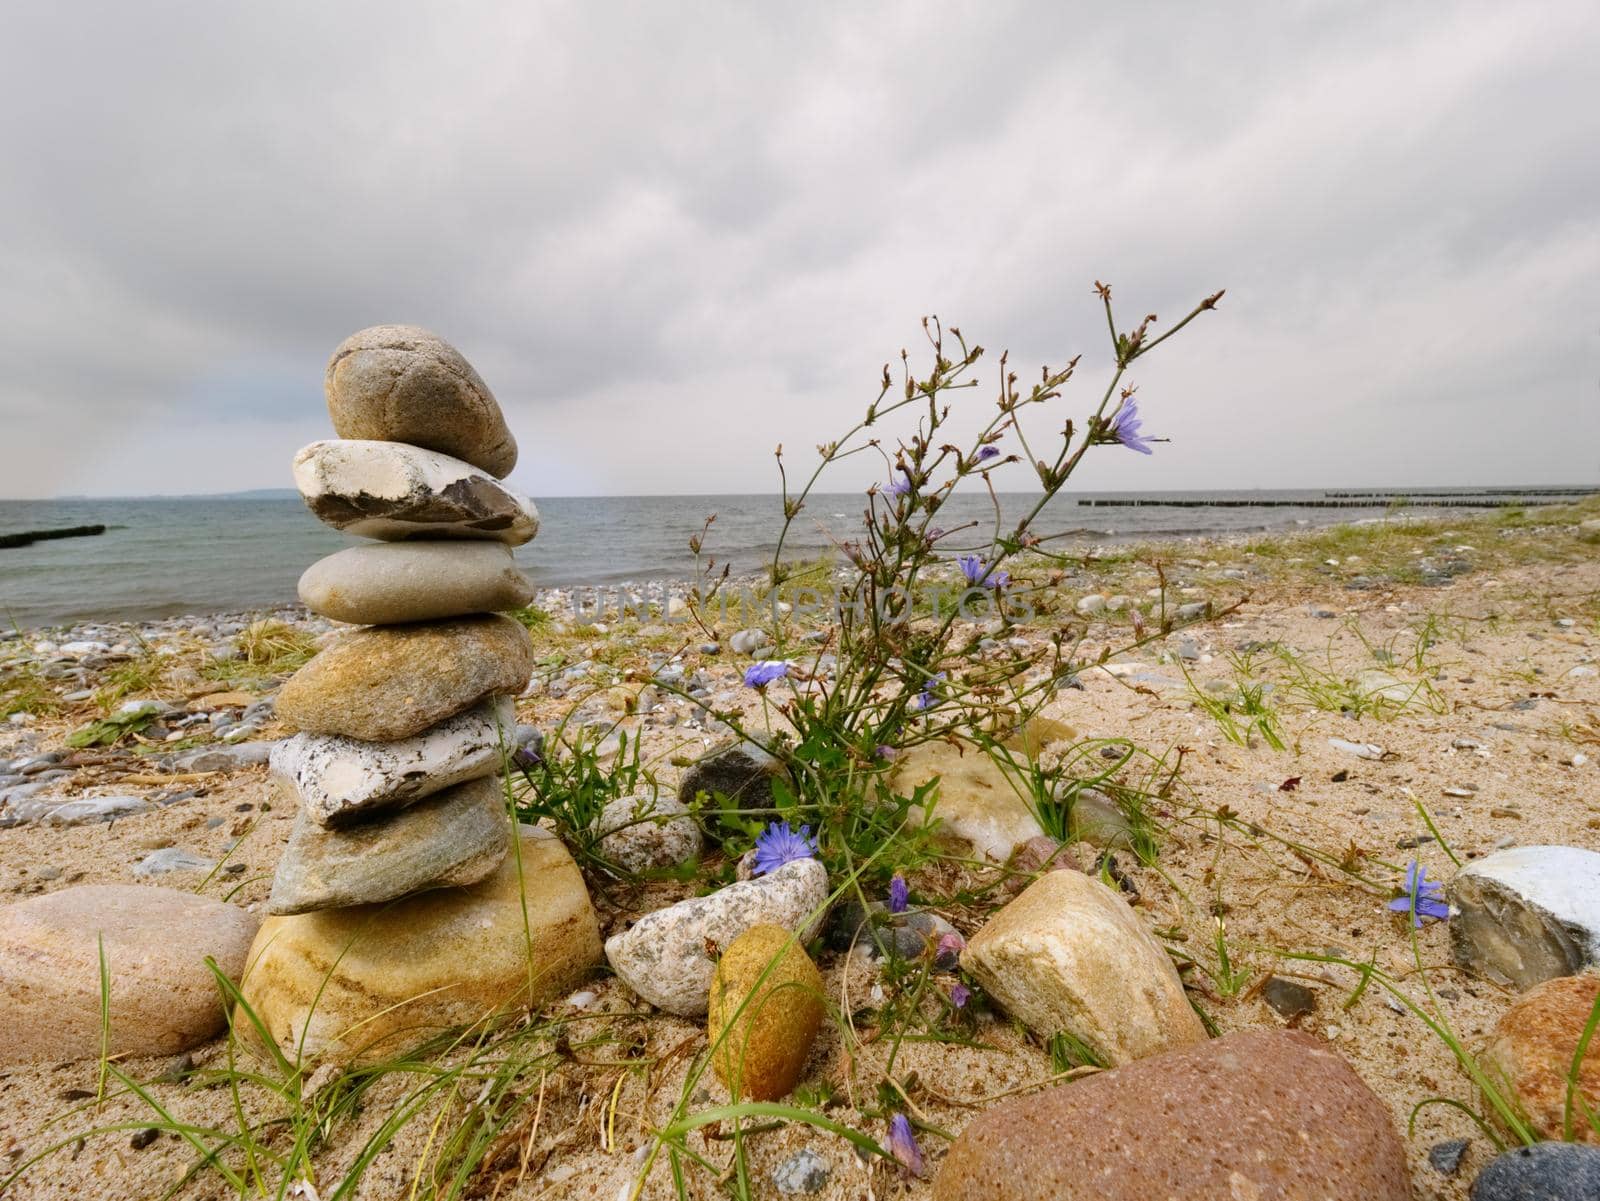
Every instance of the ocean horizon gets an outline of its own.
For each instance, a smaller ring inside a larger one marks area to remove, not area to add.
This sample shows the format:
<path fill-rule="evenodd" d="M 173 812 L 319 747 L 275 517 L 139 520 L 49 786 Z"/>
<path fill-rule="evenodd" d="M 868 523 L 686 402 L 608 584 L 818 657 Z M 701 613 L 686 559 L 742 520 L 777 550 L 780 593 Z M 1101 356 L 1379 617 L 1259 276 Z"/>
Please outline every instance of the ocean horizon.
<path fill-rule="evenodd" d="M 363 540 L 321 526 L 292 490 L 267 489 L 235 494 L 157 497 L 76 497 L 45 500 L 0 500 L 0 533 L 105 524 L 105 534 L 0 549 L 0 621 L 27 628 L 99 620 L 137 620 L 264 608 L 295 602 L 298 576 L 312 561 Z M 535 497 L 542 518 L 539 537 L 516 551 L 517 562 L 538 588 L 694 579 L 697 567 L 688 541 L 715 514 L 701 557 L 740 574 L 758 570 L 770 559 L 782 521 L 777 494 L 707 494 L 692 496 Z M 1549 499 L 1575 486 L 1446 488 L 1419 486 L 1404 488 L 1259 489 L 1076 493 L 1051 502 L 1037 527 L 1057 549 L 1116 542 L 1253 534 L 1380 518 L 1391 512 L 1391 496 L 1410 494 L 1429 513 L 1449 513 L 1452 506 Z M 860 492 L 815 494 L 792 528 L 785 553 L 814 555 L 859 532 L 866 499 Z M 951 553 L 986 540 L 996 523 L 995 508 L 987 494 L 976 491 L 954 495 L 941 511 Z M 1035 493 L 1001 493 L 1001 528 L 1036 500 Z"/>

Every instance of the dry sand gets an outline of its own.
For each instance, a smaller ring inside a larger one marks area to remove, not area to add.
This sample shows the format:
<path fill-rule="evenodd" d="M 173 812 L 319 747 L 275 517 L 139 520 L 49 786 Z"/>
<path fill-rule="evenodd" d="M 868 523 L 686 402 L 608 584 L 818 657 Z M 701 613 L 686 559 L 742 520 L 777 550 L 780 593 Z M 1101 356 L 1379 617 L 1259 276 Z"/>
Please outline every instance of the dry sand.
<path fill-rule="evenodd" d="M 1430 1003 L 1402 920 L 1384 911 L 1389 886 L 1412 855 L 1442 878 L 1453 866 L 1416 811 L 1423 802 L 1452 851 L 1464 860 L 1507 844 L 1565 843 L 1600 850 L 1600 677 L 1587 670 L 1600 656 L 1600 569 L 1593 539 L 1570 528 L 1511 533 L 1469 573 L 1445 587 L 1388 586 L 1346 591 L 1352 565 L 1319 568 L 1320 543 L 1287 567 L 1282 556 L 1227 577 L 1238 553 L 1184 546 L 1167 576 L 1220 604 L 1249 591 L 1238 610 L 1136 653 L 1122 679 L 1093 669 L 1045 710 L 1091 737 L 1125 736 L 1183 766 L 1154 868 L 1118 854 L 1148 924 L 1177 930 L 1181 948 L 1214 970 L 1214 911 L 1223 915 L 1230 954 L 1251 982 L 1229 997 L 1191 971 L 1195 999 L 1221 1030 L 1286 1024 L 1254 991 L 1269 972 L 1297 977 L 1317 992 L 1317 1010 L 1294 1024 L 1334 1043 L 1390 1108 L 1402 1136 L 1415 1107 L 1432 1097 L 1478 1103 L 1446 1047 L 1414 1016 L 1372 988 L 1346 1010 L 1355 976 L 1342 968 L 1280 959 L 1283 951 L 1373 957 L 1421 1007 L 1437 1007 L 1469 1046 L 1478 1046 L 1510 995 L 1456 971 L 1443 924 L 1424 928 L 1417 941 L 1436 1001 Z M 583 1021 L 570 1026 L 561 1054 L 522 1076 L 496 1170 L 475 1175 L 468 1195 L 530 1198 L 623 1197 L 658 1126 L 669 1119 L 692 1056 L 705 1045 L 700 1025 L 648 1012 L 608 976 L 589 989 Z M 172 844 L 214 859 L 243 839 L 204 891 L 259 905 L 293 815 L 268 808 L 264 768 L 182 782 L 198 796 L 106 826 L 0 829 L 0 896 L 9 901 L 78 883 L 131 882 L 131 866 L 153 848 Z M 96 1062 L 11 1068 L 0 1074 L 0 1164 L 18 1165 L 56 1141 L 97 1126 L 123 1129 L 69 1145 L 32 1167 L 8 1192 L 19 1199 L 159 1197 L 195 1163 L 194 1148 L 170 1133 L 136 1149 L 130 1140 L 152 1110 L 127 1095 L 95 1108 Z M 1186 664 L 1197 686 L 1236 679 L 1229 652 L 1248 642 L 1290 645 L 1338 678 L 1380 668 L 1371 650 L 1388 648 L 1398 662 L 1382 669 L 1424 693 L 1385 716 L 1356 719 L 1289 695 L 1282 667 L 1257 656 L 1287 749 L 1235 745 L 1195 702 L 1172 655 L 1186 635 L 1199 657 Z M 981 1048 L 907 1040 L 895 1065 L 923 1118 L 954 1134 L 988 1101 L 1046 1081 L 1050 1059 L 1004 1020 L 983 1019 L 974 1031 Z M 754 1197 L 778 1196 L 767 1174 L 798 1147 L 813 1147 L 833 1168 L 822 1198 L 928 1197 L 929 1186 L 881 1160 L 864 1164 L 839 1137 L 791 1124 L 746 1137 Z M 1424 1107 L 1408 1140 L 1417 1199 L 1456 1201 L 1493 1149 L 1465 1115 L 1444 1105 Z M 808 1083 L 832 1085 L 831 1119 L 883 1139 L 883 1118 L 870 1116 L 888 1047 L 861 1027 L 853 1057 L 838 1029 L 826 1026 L 808 1067 Z M 379 1155 L 352 1196 L 377 1199 L 434 1195 L 417 1170 L 435 1165 L 441 1135 L 474 1097 L 464 1088 L 436 1131 L 429 1106 Z M 363 1145 L 423 1077 L 397 1072 L 369 1088 L 358 1115 L 335 1126 L 316 1158 L 316 1188 L 329 1198 Z M 183 1121 L 227 1130 L 235 1121 L 229 1091 L 156 1082 L 148 1095 Z M 669 762 L 715 741 L 669 705 L 642 724 L 645 752 L 674 780 Z M 607 929 L 686 891 L 681 885 L 595 890 Z M 873 980 L 857 959 L 824 958 L 826 982 L 845 1012 L 871 1011 Z M 1473 1140 L 1457 1177 L 1429 1166 L 1428 1147 L 1455 1137 Z M 700 657 L 690 645 L 683 659 L 728 687 L 746 661 L 730 654 Z M 109 769 L 85 769 L 70 791 L 161 793 L 159 785 L 111 783 Z M 575 696 L 525 699 L 520 716 L 547 726 L 575 703 Z M 716 1165 L 730 1162 L 733 1143 L 701 1133 L 688 1144 Z M 1274 838 L 1357 863 L 1374 888 Z M 1264 831 L 1258 838 L 1202 817 L 1224 806 Z M 231 1196 L 217 1177 L 201 1172 L 178 1196 Z M 691 1099 L 694 1110 L 725 1101 L 726 1091 L 708 1074 Z M 689 1197 L 726 1196 L 707 1172 L 688 1170 Z M 1379 762 L 1330 747 L 1330 737 L 1382 745 Z M 120 1064 L 134 1079 L 153 1080 L 172 1065 L 164 1059 Z M 1422 546 L 1496 536 L 1476 528 L 1421 537 Z M 968 934 L 983 920 L 981 911 L 949 906 L 942 911 Z M 674 1195 L 663 1155 L 643 1196 Z M 82 712 L 45 720 L 46 745 L 85 717 Z M 600 644 L 544 634 L 571 659 Z M 1125 564 L 1124 590 L 1138 594 L 1154 577 Z M 221 1039 L 194 1054 L 203 1068 L 226 1060 Z M 1435 638 L 1417 673 L 1411 653 L 1422 630 Z M 923 1135 L 932 1174 L 943 1152 L 940 1138 Z M 914 883 L 928 893 L 949 880 L 931 871 Z M 245 1095 L 251 1113 L 273 1112 L 261 1094 Z M 193 889 L 200 877 L 175 875 L 158 882 Z M 637 648 L 610 655 L 625 672 Z"/>

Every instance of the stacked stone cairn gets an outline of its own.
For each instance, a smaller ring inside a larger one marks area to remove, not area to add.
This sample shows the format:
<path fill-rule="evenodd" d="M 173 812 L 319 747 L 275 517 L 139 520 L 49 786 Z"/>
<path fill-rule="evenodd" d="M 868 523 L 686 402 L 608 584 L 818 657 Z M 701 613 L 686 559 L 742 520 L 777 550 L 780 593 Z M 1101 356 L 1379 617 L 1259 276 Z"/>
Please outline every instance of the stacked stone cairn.
<path fill-rule="evenodd" d="M 513 1005 L 536 1005 L 579 982 L 600 960 L 598 925 L 583 879 L 560 841 L 545 831 L 514 824 L 500 772 L 515 739 L 514 701 L 534 669 L 531 641 L 523 625 L 495 611 L 526 605 L 533 594 L 511 555 L 539 529 L 535 506 L 500 482 L 516 463 L 517 447 L 489 388 L 454 347 L 419 327 L 380 326 L 358 332 L 336 349 L 326 372 L 326 396 L 337 439 L 315 442 L 294 456 L 294 481 L 314 516 L 338 529 L 377 540 L 335 553 L 311 566 L 299 581 L 301 600 L 323 616 L 363 627 L 338 636 L 281 688 L 276 712 L 300 732 L 274 748 L 269 765 L 274 786 L 298 810 L 243 982 L 243 997 L 273 1039 L 290 1051 L 345 1060 L 373 1059 L 417 1043 L 434 1030 L 478 1023 Z"/>

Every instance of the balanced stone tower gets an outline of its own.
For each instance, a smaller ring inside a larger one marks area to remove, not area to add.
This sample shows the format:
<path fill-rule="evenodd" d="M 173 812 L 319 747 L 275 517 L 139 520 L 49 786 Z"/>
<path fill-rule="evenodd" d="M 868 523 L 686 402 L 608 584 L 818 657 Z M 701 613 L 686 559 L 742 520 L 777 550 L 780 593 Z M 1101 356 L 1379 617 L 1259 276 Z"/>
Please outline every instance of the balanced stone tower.
<path fill-rule="evenodd" d="M 561 842 L 546 831 L 514 824 L 499 774 L 515 730 L 514 700 L 534 668 L 531 640 L 521 623 L 495 612 L 528 604 L 533 590 L 513 563 L 512 548 L 533 539 L 539 525 L 535 506 L 500 482 L 516 463 L 517 446 L 488 387 L 454 347 L 419 327 L 377 326 L 349 337 L 331 356 L 324 386 L 337 439 L 312 443 L 294 456 L 294 481 L 313 514 L 328 525 L 378 541 L 340 551 L 310 566 L 299 582 L 301 600 L 323 616 L 365 627 L 340 635 L 281 688 L 276 712 L 300 732 L 273 749 L 270 768 L 275 788 L 299 808 L 242 984 L 243 996 L 272 1038 L 291 1053 L 359 1061 L 399 1051 L 439 1029 L 476 1023 L 512 1005 L 536 1005 L 579 982 L 601 959 L 597 921 L 581 876 Z"/>

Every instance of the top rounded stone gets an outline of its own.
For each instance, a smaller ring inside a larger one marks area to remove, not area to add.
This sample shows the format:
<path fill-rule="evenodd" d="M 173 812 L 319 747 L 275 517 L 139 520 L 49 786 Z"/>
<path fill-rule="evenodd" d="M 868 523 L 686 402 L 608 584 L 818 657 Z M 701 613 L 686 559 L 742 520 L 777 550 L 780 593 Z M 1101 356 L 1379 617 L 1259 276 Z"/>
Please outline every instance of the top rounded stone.
<path fill-rule="evenodd" d="M 464 357 L 449 343 L 426 329 L 405 325 L 378 325 L 356 332 L 336 348 L 326 370 L 325 391 L 332 424 L 340 438 L 403 442 L 461 459 L 498 477 L 505 477 L 517 463 L 517 446 L 494 395 Z"/>

